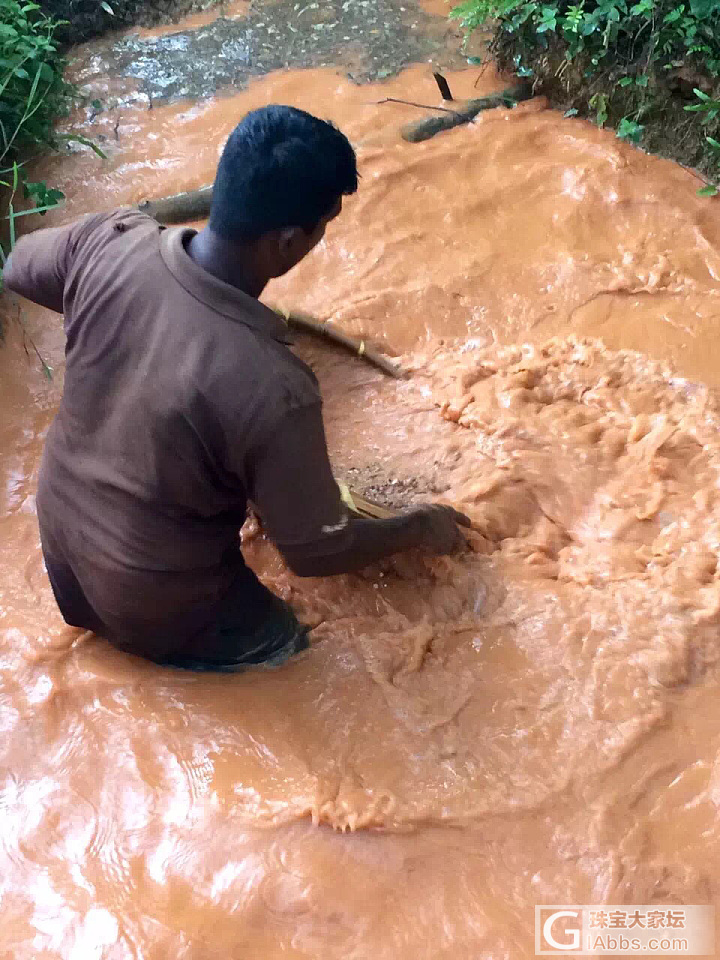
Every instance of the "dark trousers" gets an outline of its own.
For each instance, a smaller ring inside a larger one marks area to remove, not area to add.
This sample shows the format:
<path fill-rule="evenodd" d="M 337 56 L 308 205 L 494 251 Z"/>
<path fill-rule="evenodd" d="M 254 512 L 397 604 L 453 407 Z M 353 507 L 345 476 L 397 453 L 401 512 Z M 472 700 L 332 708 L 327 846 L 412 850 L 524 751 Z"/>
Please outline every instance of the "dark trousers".
<path fill-rule="evenodd" d="M 170 666 L 199 671 L 239 672 L 245 669 L 277 667 L 309 646 L 309 628 L 298 621 L 291 607 L 262 584 L 252 570 L 243 564 L 219 607 L 217 619 L 207 645 L 216 652 L 213 657 L 171 655 L 155 661 Z M 109 631 L 89 602 L 70 565 L 45 551 L 44 555 L 46 567 L 53 591 L 67 623 L 90 630 L 108 638 Z M 116 646 L 128 650 L 118 636 Z"/>
<path fill-rule="evenodd" d="M 265 587 L 250 568 L 244 567 L 235 579 L 221 607 L 217 624 L 218 649 L 227 650 L 227 659 L 205 659 L 177 656 L 163 660 L 165 664 L 192 670 L 234 672 L 249 668 L 270 668 L 279 666 L 309 646 L 309 628 L 298 621 L 291 607 Z"/>

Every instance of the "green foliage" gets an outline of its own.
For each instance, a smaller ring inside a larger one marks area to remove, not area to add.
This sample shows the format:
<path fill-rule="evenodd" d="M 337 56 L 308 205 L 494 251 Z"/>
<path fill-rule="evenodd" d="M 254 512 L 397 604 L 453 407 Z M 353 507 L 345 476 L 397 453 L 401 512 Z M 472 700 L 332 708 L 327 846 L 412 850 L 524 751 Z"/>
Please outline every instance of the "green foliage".
<path fill-rule="evenodd" d="M 623 117 L 620 122 L 617 128 L 617 136 L 622 139 L 626 139 L 634 143 L 639 143 L 644 129 L 644 125 L 640 124 L 628 117 Z"/>
<path fill-rule="evenodd" d="M 55 39 L 58 23 L 45 15 L 38 4 L 27 0 L 0 0 L 0 201 L 2 208 L 0 215 L 0 266 L 15 244 L 18 218 L 34 212 L 43 215 L 63 199 L 63 193 L 42 182 L 28 181 L 25 163 L 41 150 L 57 146 L 61 139 L 54 134 L 54 119 L 66 115 L 74 99 L 74 89 L 63 80 L 64 62 Z M 45 375 L 49 377 L 52 373 L 23 327 L 23 338 L 31 343 L 40 360 Z M 30 203 L 25 209 L 18 209 L 18 200 Z M 17 320 L 23 326 L 22 315 Z"/>
<path fill-rule="evenodd" d="M 532 65 L 548 53 L 565 58 L 556 77 L 570 67 L 577 86 L 594 90 L 585 103 L 598 125 L 604 126 L 611 114 L 616 118 L 618 136 L 636 143 L 642 142 L 647 128 L 643 120 L 652 109 L 661 84 L 666 91 L 668 75 L 679 68 L 710 79 L 708 88 L 716 86 L 715 78 L 720 78 L 720 0 L 595 0 L 532 2 L 525 0 L 467 0 L 452 12 L 468 33 L 489 21 L 495 24 L 495 38 L 490 48 L 511 50 L 514 66 L 532 74 Z M 695 101 L 684 108 L 707 130 L 720 133 L 720 100 L 696 87 Z M 617 110 L 609 109 L 611 103 L 622 104 L 619 122 Z"/>
<path fill-rule="evenodd" d="M 720 114 L 720 100 L 712 98 L 698 88 L 694 88 L 694 93 L 697 99 L 697 102 L 684 108 L 688 112 L 692 112 L 701 114 L 701 122 L 705 125 L 711 124 L 719 118 Z"/>
<path fill-rule="evenodd" d="M 58 144 L 53 125 L 57 116 L 66 114 L 74 99 L 73 88 L 65 82 L 62 75 L 64 64 L 55 40 L 56 22 L 46 17 L 37 3 L 20 0 L 0 0 L 0 186 L 3 190 L 7 212 L 4 218 L 8 223 L 9 249 L 14 245 L 17 217 L 27 212 L 44 213 L 63 200 L 63 194 L 41 182 L 31 182 L 27 179 L 23 158 Z M 32 203 L 29 211 L 20 211 L 15 208 L 18 194 Z M 5 261 L 6 252 L 0 245 L 0 260 Z"/>
<path fill-rule="evenodd" d="M 490 20 L 498 20 L 501 31 L 518 35 L 528 49 L 548 41 L 542 35 L 550 33 L 563 42 L 569 60 L 583 53 L 588 55 L 591 70 L 608 63 L 646 64 L 654 69 L 669 69 L 688 58 L 698 59 L 711 74 L 720 75 L 720 0 L 690 0 L 678 3 L 671 0 L 585 0 L 572 4 L 562 0 L 542 4 L 523 0 L 468 0 L 451 12 L 469 32 Z"/>
<path fill-rule="evenodd" d="M 62 75 L 64 64 L 54 37 L 58 24 L 44 15 L 38 4 L 19 0 L 0 0 L 0 167 L 7 168 L 30 149 L 54 145 L 53 124 L 56 117 L 67 113 L 73 98 L 72 87 L 65 82 Z"/>

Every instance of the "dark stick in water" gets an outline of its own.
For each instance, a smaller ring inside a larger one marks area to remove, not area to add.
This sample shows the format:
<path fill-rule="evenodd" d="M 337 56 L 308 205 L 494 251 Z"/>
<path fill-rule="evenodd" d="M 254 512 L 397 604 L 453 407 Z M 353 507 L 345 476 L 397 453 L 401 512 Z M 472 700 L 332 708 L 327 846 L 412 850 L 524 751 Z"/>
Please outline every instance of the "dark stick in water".
<path fill-rule="evenodd" d="M 415 143 L 429 139 L 441 132 L 469 122 L 482 111 L 503 106 L 513 106 L 519 101 L 528 99 L 533 95 L 530 85 L 522 84 L 507 89 L 499 93 L 481 98 L 464 101 L 454 101 L 457 105 L 453 111 L 439 116 L 433 116 L 405 125 L 400 132 L 405 140 Z"/>

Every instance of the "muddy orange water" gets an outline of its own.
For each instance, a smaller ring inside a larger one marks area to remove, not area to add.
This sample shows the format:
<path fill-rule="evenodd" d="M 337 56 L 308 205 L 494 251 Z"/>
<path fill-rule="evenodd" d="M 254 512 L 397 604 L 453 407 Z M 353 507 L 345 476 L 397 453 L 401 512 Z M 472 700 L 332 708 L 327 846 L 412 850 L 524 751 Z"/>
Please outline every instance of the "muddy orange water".
<path fill-rule="evenodd" d="M 269 101 L 291 102 L 338 121 L 358 146 L 362 188 L 309 260 L 267 292 L 268 301 L 312 311 L 401 355 L 414 374 L 400 384 L 323 345 L 299 343 L 320 375 L 337 473 L 406 498 L 436 497 L 462 506 L 476 523 L 467 552 L 454 558 L 405 555 L 353 576 L 314 582 L 291 578 L 269 544 L 254 538 L 246 547 L 252 565 L 316 627 L 310 652 L 279 671 L 228 677 L 193 676 L 137 661 L 61 624 L 43 571 L 32 499 L 39 453 L 62 386 L 60 318 L 24 306 L 26 328 L 56 370 L 48 385 L 13 321 L 0 356 L 2 474 L 0 646 L 2 960 L 181 960 L 315 958 L 326 960 L 520 960 L 534 955 L 533 907 L 542 903 L 716 903 L 720 879 L 720 408 L 713 389 L 720 384 L 720 207 L 696 196 L 697 179 L 671 163 L 650 158 L 584 122 L 564 119 L 537 100 L 415 146 L 401 142 L 396 131 L 418 111 L 393 104 L 371 105 L 381 97 L 435 98 L 427 69 L 414 68 L 381 87 L 356 87 L 329 71 L 272 75 L 233 97 L 102 117 L 111 148 L 107 164 L 87 152 L 56 163 L 51 173 L 70 197 L 65 217 L 208 183 L 224 138 L 245 109 Z M 450 78 L 460 95 L 472 92 L 476 72 Z M 486 74 L 475 90 L 497 89 L 501 81 Z"/>

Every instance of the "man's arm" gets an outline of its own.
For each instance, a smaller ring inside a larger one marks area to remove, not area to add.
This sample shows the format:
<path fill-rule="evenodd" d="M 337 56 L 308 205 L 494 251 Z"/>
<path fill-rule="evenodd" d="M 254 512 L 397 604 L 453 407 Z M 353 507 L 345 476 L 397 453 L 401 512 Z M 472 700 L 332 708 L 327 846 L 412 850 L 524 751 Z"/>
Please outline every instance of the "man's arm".
<path fill-rule="evenodd" d="M 354 571 L 383 558 L 409 549 L 421 547 L 440 554 L 450 553 L 461 547 L 464 541 L 457 525 L 469 527 L 468 518 L 449 507 L 437 505 L 428 505 L 413 509 L 398 517 L 383 520 L 350 518 L 348 522 L 350 533 L 348 547 L 336 553 L 322 554 L 318 556 L 306 556 L 301 549 L 296 551 L 292 548 L 281 549 L 290 568 L 299 576 L 330 576 Z"/>
<path fill-rule="evenodd" d="M 79 243 L 107 214 L 85 216 L 69 224 L 63 226 L 38 230 L 19 239 L 3 270 L 3 282 L 5 287 L 42 306 L 59 313 L 63 313 L 63 298 L 66 279 Z"/>
<path fill-rule="evenodd" d="M 392 554 L 418 547 L 424 547 L 436 553 L 450 553 L 464 542 L 457 525 L 470 526 L 467 518 L 448 507 L 424 506 L 387 520 L 367 520 L 349 516 L 332 473 L 328 455 L 320 404 L 290 412 L 256 457 L 252 468 L 251 497 L 270 537 L 276 544 L 293 572 L 301 576 L 326 576 L 351 572 Z"/>

